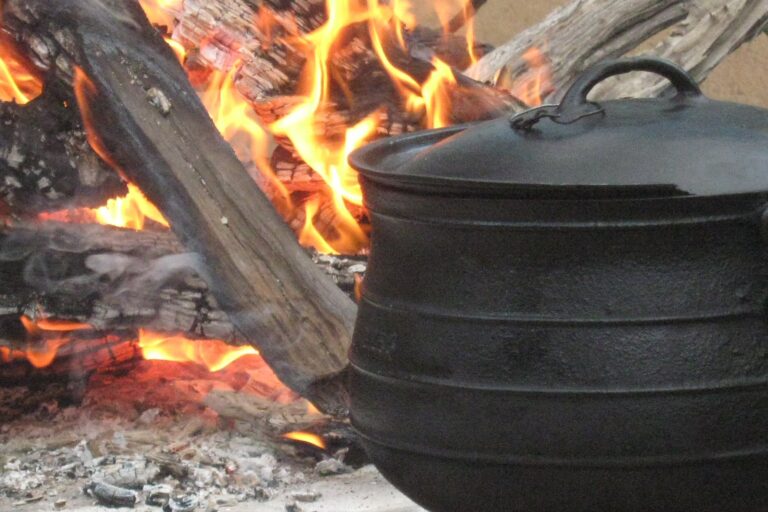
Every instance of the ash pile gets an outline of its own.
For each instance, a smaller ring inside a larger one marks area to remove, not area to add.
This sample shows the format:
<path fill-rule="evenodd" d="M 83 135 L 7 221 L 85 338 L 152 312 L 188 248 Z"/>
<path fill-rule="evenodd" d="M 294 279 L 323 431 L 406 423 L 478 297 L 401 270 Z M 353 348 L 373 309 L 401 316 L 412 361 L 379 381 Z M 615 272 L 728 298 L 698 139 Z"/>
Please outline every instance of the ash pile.
<path fill-rule="evenodd" d="M 312 484 L 335 475 L 352 473 L 366 462 L 347 424 L 324 416 L 282 386 L 267 387 L 252 362 L 237 362 L 221 372 L 212 373 L 194 365 L 157 361 L 144 361 L 125 375 L 94 375 L 85 388 L 74 386 L 52 386 L 0 388 L 0 410 L 6 419 L 0 428 L 0 510 L 51 510 L 98 511 L 124 507 L 146 511 L 186 512 L 227 510 L 240 505 L 255 509 L 288 492 L 293 498 L 289 507 L 296 511 L 320 498 L 320 494 L 309 489 Z"/>

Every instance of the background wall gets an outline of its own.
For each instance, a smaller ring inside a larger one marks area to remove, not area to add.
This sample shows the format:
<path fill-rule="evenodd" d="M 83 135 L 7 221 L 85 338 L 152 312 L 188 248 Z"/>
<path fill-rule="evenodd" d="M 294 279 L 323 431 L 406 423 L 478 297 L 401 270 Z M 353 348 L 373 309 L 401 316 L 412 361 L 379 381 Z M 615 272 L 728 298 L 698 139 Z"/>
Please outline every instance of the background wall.
<path fill-rule="evenodd" d="M 704 89 L 707 94 L 714 98 L 752 104 L 768 108 L 768 36 L 764 34 L 759 36 L 752 42 L 744 45 L 719 65 L 704 84 Z M 477 40 L 497 46 L 510 39 L 515 34 L 541 20 L 556 7 L 566 4 L 569 0 L 489 0 L 479 11 L 476 23 Z M 419 20 L 436 20 L 428 0 L 414 0 L 416 13 Z"/>

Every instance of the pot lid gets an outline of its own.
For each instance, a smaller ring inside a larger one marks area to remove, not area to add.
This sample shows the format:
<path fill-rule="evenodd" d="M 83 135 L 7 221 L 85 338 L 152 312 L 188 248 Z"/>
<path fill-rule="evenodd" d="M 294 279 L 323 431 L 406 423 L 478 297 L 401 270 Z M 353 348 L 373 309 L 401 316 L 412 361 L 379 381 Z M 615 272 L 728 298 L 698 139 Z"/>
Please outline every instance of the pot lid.
<path fill-rule="evenodd" d="M 568 91 L 560 105 L 537 108 L 517 116 L 439 130 L 431 130 L 377 141 L 352 153 L 349 161 L 365 178 L 390 185 L 431 191 L 496 192 L 533 194 L 623 196 L 716 195 L 768 191 L 768 111 L 744 105 L 716 101 L 705 98 L 691 76 L 673 63 L 655 58 L 631 58 L 604 62 L 586 71 Z M 627 99 L 599 102 L 587 101 L 587 95 L 594 86 L 606 78 L 630 71 L 650 71 L 668 78 L 678 92 L 673 97 L 653 99 Z"/>

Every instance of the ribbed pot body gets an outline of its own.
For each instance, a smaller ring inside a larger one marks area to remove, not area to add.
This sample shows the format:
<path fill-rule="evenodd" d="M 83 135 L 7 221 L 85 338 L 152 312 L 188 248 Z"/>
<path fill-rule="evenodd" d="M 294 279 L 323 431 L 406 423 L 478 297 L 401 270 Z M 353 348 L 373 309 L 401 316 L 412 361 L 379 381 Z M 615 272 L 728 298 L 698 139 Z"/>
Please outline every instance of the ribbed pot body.
<path fill-rule="evenodd" d="M 766 196 L 631 198 L 609 200 L 447 196 L 399 190 L 363 180 L 373 230 L 372 245 L 352 351 L 352 420 L 376 465 L 389 480 L 416 501 L 432 511 L 765 511 L 768 507 L 768 327 L 765 308 L 768 295 L 768 261 L 760 226 Z"/>

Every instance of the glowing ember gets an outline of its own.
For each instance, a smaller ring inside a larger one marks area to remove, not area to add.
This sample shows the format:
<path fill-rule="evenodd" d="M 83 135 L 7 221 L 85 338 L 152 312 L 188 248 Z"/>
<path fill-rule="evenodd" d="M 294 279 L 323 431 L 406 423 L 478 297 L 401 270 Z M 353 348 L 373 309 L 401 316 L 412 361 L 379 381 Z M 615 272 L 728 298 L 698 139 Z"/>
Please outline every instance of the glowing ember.
<path fill-rule="evenodd" d="M 327 446 L 325 440 L 318 435 L 307 432 L 299 431 L 294 432 L 290 432 L 282 435 L 284 439 L 295 441 L 311 445 L 316 447 L 322 450 L 326 450 Z"/>
<path fill-rule="evenodd" d="M 231 346 L 220 340 L 199 340 L 189 339 L 181 335 L 170 336 L 142 329 L 139 333 L 139 343 L 144 359 L 179 362 L 192 362 L 206 367 L 209 371 L 214 372 L 220 371 L 242 357 L 252 355 L 259 355 L 258 351 L 250 346 Z"/>

